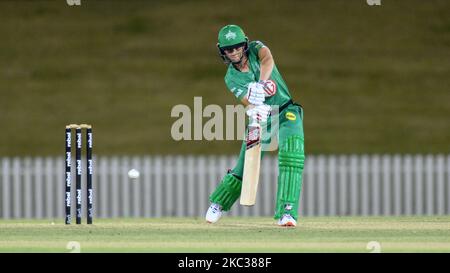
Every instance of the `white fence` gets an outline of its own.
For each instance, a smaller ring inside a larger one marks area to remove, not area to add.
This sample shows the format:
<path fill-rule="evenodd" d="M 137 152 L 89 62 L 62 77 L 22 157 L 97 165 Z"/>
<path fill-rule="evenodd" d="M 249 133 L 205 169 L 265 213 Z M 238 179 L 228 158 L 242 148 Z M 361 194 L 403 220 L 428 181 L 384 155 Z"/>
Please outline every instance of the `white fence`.
<path fill-rule="evenodd" d="M 373 155 L 369 156 L 349 155 L 309 155 L 306 160 L 300 209 L 300 215 L 306 216 L 345 215 L 450 215 L 450 155 Z M 177 216 L 203 217 L 209 204 L 208 197 L 229 168 L 233 167 L 237 157 L 221 156 L 150 156 L 146 157 L 94 157 L 94 217 L 154 217 Z M 64 219 L 64 157 L 36 158 L 0 158 L 0 218 L 55 218 Z M 265 157 L 262 162 L 261 175 L 257 203 L 253 208 L 241 207 L 237 202 L 228 214 L 234 216 L 272 216 L 274 211 L 278 172 L 276 157 Z M 136 180 L 128 178 L 127 173 L 132 168 L 138 169 L 142 175 Z M 83 222 L 85 222 L 85 174 L 83 170 Z M 73 199 L 72 210 L 75 203 Z"/>

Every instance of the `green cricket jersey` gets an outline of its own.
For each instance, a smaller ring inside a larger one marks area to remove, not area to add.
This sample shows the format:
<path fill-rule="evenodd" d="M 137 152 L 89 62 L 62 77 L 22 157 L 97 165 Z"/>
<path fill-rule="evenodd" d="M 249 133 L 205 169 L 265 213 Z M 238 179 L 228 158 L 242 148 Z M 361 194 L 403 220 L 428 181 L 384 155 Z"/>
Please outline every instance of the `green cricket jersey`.
<path fill-rule="evenodd" d="M 259 81 L 260 71 L 260 61 L 258 55 L 259 50 L 265 46 L 261 41 L 251 41 L 249 44 L 248 54 L 249 72 L 241 72 L 235 68 L 231 63 L 229 66 L 225 78 L 225 82 L 229 90 L 241 101 L 247 93 L 248 83 Z M 291 98 L 288 88 L 277 68 L 275 64 L 270 79 L 276 83 L 277 91 L 275 95 L 271 97 L 266 97 L 265 104 L 272 105 L 278 105 L 280 106 L 288 102 Z"/>

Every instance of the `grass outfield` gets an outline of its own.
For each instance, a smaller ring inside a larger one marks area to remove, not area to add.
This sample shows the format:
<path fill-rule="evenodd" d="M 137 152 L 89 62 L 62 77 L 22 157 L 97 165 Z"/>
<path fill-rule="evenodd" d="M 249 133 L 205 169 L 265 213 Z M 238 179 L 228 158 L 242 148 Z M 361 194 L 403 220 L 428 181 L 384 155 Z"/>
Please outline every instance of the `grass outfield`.
<path fill-rule="evenodd" d="M 124 219 L 97 219 L 94 225 L 67 226 L 60 222 L 51 224 L 48 220 L 25 221 L 15 220 L 0 220 L 0 252 L 72 252 L 68 246 L 69 242 L 74 241 L 79 243 L 81 252 L 363 252 L 372 252 L 366 248 L 370 241 L 380 242 L 381 252 L 450 252 L 450 217 L 314 217 L 302 218 L 297 228 L 281 228 L 276 226 L 271 218 L 239 218 L 230 217 L 222 219 L 217 225 L 206 224 L 201 218 Z"/>

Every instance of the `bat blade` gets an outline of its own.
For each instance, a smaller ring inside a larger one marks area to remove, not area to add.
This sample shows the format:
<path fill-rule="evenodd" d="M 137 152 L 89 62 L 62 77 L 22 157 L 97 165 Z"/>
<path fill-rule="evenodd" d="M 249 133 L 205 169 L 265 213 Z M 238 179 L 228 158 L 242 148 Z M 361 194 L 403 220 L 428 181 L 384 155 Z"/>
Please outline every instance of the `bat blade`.
<path fill-rule="evenodd" d="M 261 151 L 260 131 L 260 127 L 257 123 L 256 125 L 251 125 L 250 124 L 246 141 L 246 149 L 244 165 L 243 178 L 240 200 L 240 204 L 246 206 L 252 206 L 255 204 L 260 171 Z"/>

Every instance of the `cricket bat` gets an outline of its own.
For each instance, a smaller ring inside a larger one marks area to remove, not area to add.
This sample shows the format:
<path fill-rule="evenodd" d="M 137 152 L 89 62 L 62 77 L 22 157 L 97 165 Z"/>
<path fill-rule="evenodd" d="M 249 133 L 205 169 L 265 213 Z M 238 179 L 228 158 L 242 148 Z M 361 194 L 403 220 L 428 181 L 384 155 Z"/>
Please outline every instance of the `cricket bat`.
<path fill-rule="evenodd" d="M 244 165 L 243 178 L 240 200 L 240 204 L 246 206 L 253 206 L 256 201 L 256 196 L 259 179 L 260 170 L 261 152 L 261 126 L 256 121 L 252 121 L 248 127 L 248 132 L 246 138 L 246 148 Z"/>

